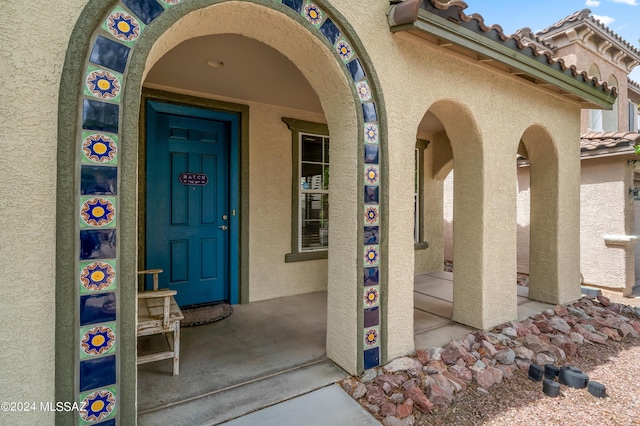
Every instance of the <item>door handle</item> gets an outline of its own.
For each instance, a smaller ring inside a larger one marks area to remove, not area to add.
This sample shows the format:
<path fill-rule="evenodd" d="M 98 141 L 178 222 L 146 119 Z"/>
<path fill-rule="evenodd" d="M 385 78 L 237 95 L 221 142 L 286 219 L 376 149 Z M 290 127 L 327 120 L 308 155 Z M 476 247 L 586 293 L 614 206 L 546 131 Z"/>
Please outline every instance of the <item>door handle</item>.
<path fill-rule="evenodd" d="M 223 225 L 219 226 L 219 230 L 220 229 L 224 231 L 228 230 L 228 226 L 226 225 Z"/>

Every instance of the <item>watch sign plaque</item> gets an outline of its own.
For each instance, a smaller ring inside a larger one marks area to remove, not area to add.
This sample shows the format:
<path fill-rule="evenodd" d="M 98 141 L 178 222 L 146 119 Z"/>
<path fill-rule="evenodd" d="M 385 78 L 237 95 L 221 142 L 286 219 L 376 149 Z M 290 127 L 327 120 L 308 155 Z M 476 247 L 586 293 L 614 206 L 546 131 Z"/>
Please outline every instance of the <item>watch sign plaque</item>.
<path fill-rule="evenodd" d="M 202 173 L 196 173 L 182 172 L 179 176 L 179 180 L 182 185 L 189 186 L 203 186 L 207 184 L 208 178 L 206 174 Z"/>

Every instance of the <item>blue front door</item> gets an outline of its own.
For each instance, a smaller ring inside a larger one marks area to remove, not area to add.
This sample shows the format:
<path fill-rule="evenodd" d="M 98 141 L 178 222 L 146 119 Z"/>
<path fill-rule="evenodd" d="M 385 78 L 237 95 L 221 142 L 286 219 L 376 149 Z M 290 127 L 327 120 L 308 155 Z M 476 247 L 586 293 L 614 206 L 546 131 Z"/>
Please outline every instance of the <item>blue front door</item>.
<path fill-rule="evenodd" d="M 167 108 L 153 102 L 147 103 L 146 185 L 147 189 L 146 210 L 146 268 L 161 268 L 165 271 L 160 276 L 160 287 L 177 290 L 176 302 L 182 306 L 226 301 L 230 299 L 229 267 L 230 225 L 230 163 L 231 131 L 229 122 L 207 117 L 188 115 L 198 111 L 194 108 L 174 106 L 166 112 Z"/>

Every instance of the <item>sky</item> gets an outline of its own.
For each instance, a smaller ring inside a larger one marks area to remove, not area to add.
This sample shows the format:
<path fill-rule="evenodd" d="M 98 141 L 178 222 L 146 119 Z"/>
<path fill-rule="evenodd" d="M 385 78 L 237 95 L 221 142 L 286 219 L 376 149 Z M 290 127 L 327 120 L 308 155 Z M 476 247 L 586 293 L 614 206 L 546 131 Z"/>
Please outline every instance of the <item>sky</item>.
<path fill-rule="evenodd" d="M 530 2 L 515 0 L 465 0 L 468 6 L 464 12 L 468 15 L 475 13 L 482 15 L 486 25 L 499 24 L 506 34 L 512 34 L 517 30 L 524 27 L 529 27 L 535 32 L 546 28 L 577 11 L 588 8 L 594 16 L 622 38 L 640 50 L 640 0 L 537 0 Z M 629 77 L 636 82 L 640 82 L 640 66 L 636 66 Z"/>

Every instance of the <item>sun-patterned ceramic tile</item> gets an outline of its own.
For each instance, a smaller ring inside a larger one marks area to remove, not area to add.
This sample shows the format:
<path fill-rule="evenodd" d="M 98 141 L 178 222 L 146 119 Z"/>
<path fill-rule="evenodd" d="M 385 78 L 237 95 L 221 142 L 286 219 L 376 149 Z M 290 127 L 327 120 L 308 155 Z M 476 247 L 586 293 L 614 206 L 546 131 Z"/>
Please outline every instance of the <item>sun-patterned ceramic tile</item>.
<path fill-rule="evenodd" d="M 116 390 L 116 386 L 112 386 L 80 394 L 79 402 L 85 407 L 80 412 L 79 421 L 79 425 L 94 424 L 114 417 L 117 411 Z"/>
<path fill-rule="evenodd" d="M 102 28 L 115 38 L 126 45 L 131 46 L 136 42 L 146 25 L 133 15 L 121 7 L 118 6 L 111 12 L 102 26 Z"/>
<path fill-rule="evenodd" d="M 116 342 L 116 323 L 104 324 L 80 328 L 80 359 L 85 359 L 108 354 L 115 352 Z"/>
<path fill-rule="evenodd" d="M 366 308 L 370 308 L 374 307 L 379 306 L 380 292 L 379 286 L 371 286 L 365 288 L 363 299 Z"/>
<path fill-rule="evenodd" d="M 380 326 L 370 327 L 365 329 L 364 335 L 364 339 L 365 349 L 379 346 L 380 340 L 379 342 L 380 336 Z"/>
<path fill-rule="evenodd" d="M 365 142 L 369 144 L 378 144 L 379 138 L 379 129 L 377 124 L 370 123 L 366 123 L 365 126 L 364 132 L 365 136 Z"/>
<path fill-rule="evenodd" d="M 312 24 L 318 28 L 320 26 L 323 20 L 323 13 L 319 6 L 312 2 L 307 2 L 304 7 L 302 11 L 303 16 Z"/>
<path fill-rule="evenodd" d="M 87 163 L 110 164 L 114 165 L 117 163 L 118 141 L 118 136 L 114 134 L 91 132 L 83 132 L 81 137 L 82 151 L 82 162 Z"/>
<path fill-rule="evenodd" d="M 367 101 L 371 99 L 372 95 L 369 83 L 365 80 L 357 83 L 356 87 L 358 95 L 361 101 Z"/>
<path fill-rule="evenodd" d="M 97 261 L 86 261 L 80 263 L 80 271 L 79 276 L 80 284 L 79 288 L 81 294 L 91 293 L 103 291 L 110 291 L 115 290 L 117 284 L 116 281 L 116 269 L 114 260 L 101 260 Z"/>
<path fill-rule="evenodd" d="M 96 98 L 115 102 L 119 102 L 121 97 L 122 77 L 120 74 L 93 66 L 89 66 L 86 73 L 84 93 L 88 96 L 92 96 Z"/>
<path fill-rule="evenodd" d="M 84 196 L 80 198 L 80 228 L 97 228 L 112 227 L 116 225 L 116 214 L 115 197 L 99 196 Z"/>
<path fill-rule="evenodd" d="M 377 225 L 379 222 L 379 206 L 377 205 L 364 205 L 365 214 L 364 212 L 365 220 L 365 224 L 368 225 Z"/>
<path fill-rule="evenodd" d="M 365 245 L 364 248 L 364 258 L 365 266 L 369 267 L 370 266 L 378 266 L 380 262 L 380 254 L 378 245 Z"/>
<path fill-rule="evenodd" d="M 380 172 L 380 168 L 378 165 L 368 164 L 366 165 L 365 166 L 365 180 L 367 183 L 367 185 L 379 185 Z"/>
<path fill-rule="evenodd" d="M 354 54 L 353 49 L 348 41 L 344 37 L 337 42 L 335 47 L 338 54 L 344 63 L 349 62 L 353 58 Z"/>

